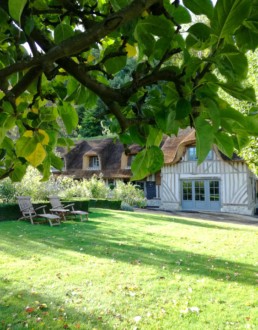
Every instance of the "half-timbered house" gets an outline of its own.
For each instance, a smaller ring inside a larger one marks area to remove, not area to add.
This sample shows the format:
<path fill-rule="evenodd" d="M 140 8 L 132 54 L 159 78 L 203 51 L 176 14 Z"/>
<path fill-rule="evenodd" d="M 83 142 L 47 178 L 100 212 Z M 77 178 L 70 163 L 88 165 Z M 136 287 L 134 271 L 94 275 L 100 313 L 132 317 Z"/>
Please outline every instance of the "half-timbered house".
<path fill-rule="evenodd" d="M 226 212 L 244 214 L 253 214 L 255 210 L 257 178 L 249 169 L 246 163 L 241 158 L 234 154 L 231 160 L 224 155 L 214 146 L 209 152 L 204 162 L 199 165 L 197 161 L 195 131 L 191 129 L 187 129 L 179 132 L 178 136 L 170 137 L 167 138 L 162 148 L 164 155 L 165 163 L 161 173 L 161 208 L 168 210 L 214 211 L 219 212 Z"/>

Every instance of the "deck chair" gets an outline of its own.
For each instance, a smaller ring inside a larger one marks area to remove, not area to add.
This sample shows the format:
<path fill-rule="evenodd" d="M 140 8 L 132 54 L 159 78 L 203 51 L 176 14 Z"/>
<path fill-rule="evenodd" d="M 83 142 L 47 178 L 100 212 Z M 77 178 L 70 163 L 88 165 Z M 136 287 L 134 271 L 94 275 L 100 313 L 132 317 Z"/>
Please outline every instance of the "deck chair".
<path fill-rule="evenodd" d="M 20 210 L 22 214 L 22 217 L 17 220 L 30 220 L 31 224 L 40 223 L 35 221 L 36 219 L 41 218 L 42 218 L 48 221 L 50 226 L 59 225 L 60 225 L 60 218 L 58 215 L 50 214 L 45 212 L 45 207 L 47 206 L 41 206 L 37 208 L 34 208 L 31 202 L 31 200 L 29 196 L 17 196 L 17 199 Z M 40 209 L 44 210 L 43 211 L 43 213 L 37 213 L 36 211 Z"/>
<path fill-rule="evenodd" d="M 80 220 L 83 221 L 88 221 L 88 212 L 74 209 L 74 203 L 66 205 L 63 205 L 60 200 L 58 196 L 50 196 L 49 199 L 50 202 L 52 207 L 50 210 L 52 212 L 61 215 L 63 219 L 66 219 L 66 214 L 69 215 L 71 215 L 75 217 L 78 215 L 80 216 Z"/>

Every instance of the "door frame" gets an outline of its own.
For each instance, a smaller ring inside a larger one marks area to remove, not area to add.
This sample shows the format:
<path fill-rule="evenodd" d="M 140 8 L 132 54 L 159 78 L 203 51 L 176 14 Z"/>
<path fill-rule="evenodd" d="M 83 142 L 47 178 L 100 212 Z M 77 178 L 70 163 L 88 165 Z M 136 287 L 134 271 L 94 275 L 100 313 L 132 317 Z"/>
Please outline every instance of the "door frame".
<path fill-rule="evenodd" d="M 181 204 L 182 210 L 216 211 L 221 211 L 221 180 L 218 178 L 184 178 L 180 180 L 181 194 Z M 198 187 L 197 183 L 200 183 Z M 185 187 L 183 186 L 185 183 Z"/>

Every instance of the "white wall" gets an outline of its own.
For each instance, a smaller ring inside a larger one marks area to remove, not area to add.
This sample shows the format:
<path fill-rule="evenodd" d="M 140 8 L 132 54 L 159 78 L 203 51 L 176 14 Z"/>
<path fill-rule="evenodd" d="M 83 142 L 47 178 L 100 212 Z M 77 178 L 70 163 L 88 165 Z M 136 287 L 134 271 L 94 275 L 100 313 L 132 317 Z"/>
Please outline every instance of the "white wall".
<path fill-rule="evenodd" d="M 221 181 L 221 212 L 229 212 L 243 214 L 253 214 L 255 205 L 254 187 L 255 183 L 255 177 L 244 162 L 234 161 L 223 161 L 218 155 L 214 153 L 214 160 L 204 162 L 198 166 L 196 161 L 187 161 L 186 157 L 183 157 L 179 163 L 172 165 L 167 165 L 162 168 L 161 174 L 162 178 L 161 183 L 161 198 L 162 204 L 160 208 L 170 210 L 181 210 L 181 179 L 216 179 Z"/>

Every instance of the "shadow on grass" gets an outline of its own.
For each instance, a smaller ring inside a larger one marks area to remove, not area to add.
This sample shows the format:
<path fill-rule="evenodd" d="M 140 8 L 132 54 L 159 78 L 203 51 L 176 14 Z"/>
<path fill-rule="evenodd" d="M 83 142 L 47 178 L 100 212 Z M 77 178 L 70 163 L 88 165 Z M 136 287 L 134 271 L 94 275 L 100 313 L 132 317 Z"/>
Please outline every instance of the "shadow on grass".
<path fill-rule="evenodd" d="M 56 250 L 58 257 L 61 253 L 63 258 L 71 258 L 65 254 L 68 250 L 87 255 L 91 255 L 99 258 L 110 259 L 130 264 L 133 268 L 135 265 L 152 267 L 160 270 L 164 267 L 169 271 L 195 275 L 201 277 L 209 277 L 215 280 L 236 282 L 251 285 L 256 283 L 256 267 L 246 263 L 235 262 L 212 255 L 199 254 L 174 248 L 172 244 L 169 247 L 158 242 L 158 234 L 146 234 L 143 238 L 138 231 L 134 231 L 124 223 L 120 226 L 116 224 L 117 228 L 112 227 L 112 223 L 105 221 L 93 221 L 83 223 L 67 222 L 58 228 L 50 228 L 45 226 L 41 226 L 39 231 L 39 226 L 24 225 L 21 234 L 18 238 L 12 231 L 2 237 L 2 242 L 5 246 L 5 252 L 19 257 L 19 250 L 22 258 L 31 258 L 31 251 L 35 251 L 35 254 L 44 254 L 46 247 L 53 249 L 53 256 Z M 24 251 L 27 251 L 26 257 L 24 257 Z M 101 219 L 99 215 L 96 215 L 97 219 Z"/>
<path fill-rule="evenodd" d="M 91 302 L 87 301 L 87 292 L 77 292 L 77 296 L 72 296 L 72 291 L 68 289 L 63 300 L 57 298 L 52 295 L 44 295 L 36 292 L 32 292 L 30 288 L 20 290 L 14 289 L 14 283 L 9 282 L 8 284 L 6 279 L 2 281 L 5 286 L 1 287 L 1 278 L 0 281 L 0 294 L 1 298 L 0 307 L 0 329 L 72 329 L 95 329 L 93 328 L 109 330 L 114 329 L 108 324 L 109 320 L 105 320 L 105 315 L 98 315 L 98 310 L 91 306 Z M 119 319 L 116 316 L 116 314 L 112 315 L 112 308 L 107 311 L 108 316 L 112 316 L 119 323 Z M 81 299 L 82 301 L 80 305 L 75 301 Z"/>

